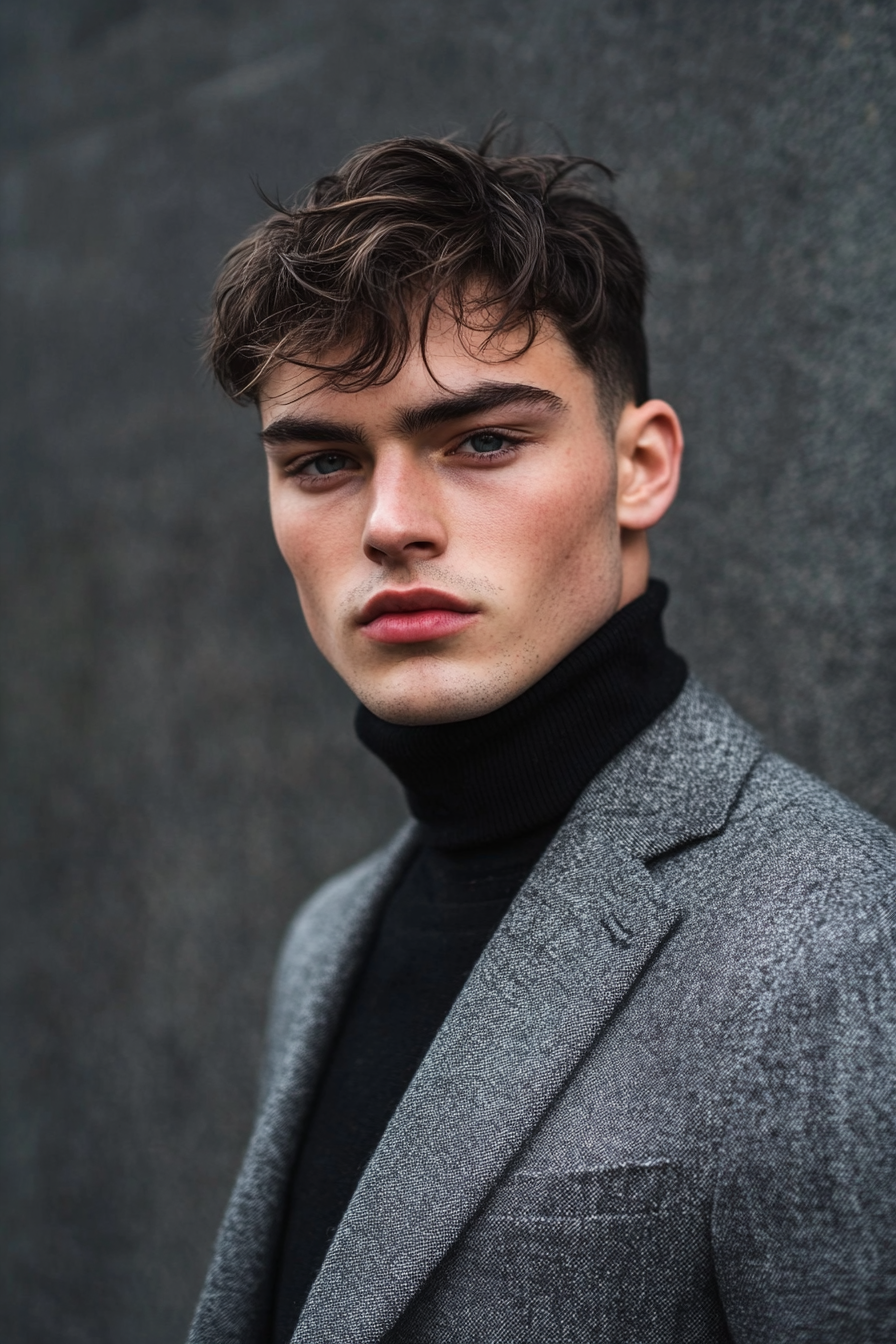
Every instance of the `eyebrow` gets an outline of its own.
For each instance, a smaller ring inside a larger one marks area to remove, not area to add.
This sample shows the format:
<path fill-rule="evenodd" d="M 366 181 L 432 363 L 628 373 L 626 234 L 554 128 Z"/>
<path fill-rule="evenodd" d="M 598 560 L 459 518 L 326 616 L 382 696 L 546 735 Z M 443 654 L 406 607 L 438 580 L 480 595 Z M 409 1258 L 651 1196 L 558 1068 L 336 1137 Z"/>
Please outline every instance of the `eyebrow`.
<path fill-rule="evenodd" d="M 363 447 L 367 441 L 360 427 L 318 418 L 287 415 L 272 422 L 260 432 L 260 438 L 268 448 L 304 442 L 315 443 L 350 443 Z"/>
<path fill-rule="evenodd" d="M 448 422 L 513 406 L 524 406 L 557 414 L 566 408 L 561 398 L 549 390 L 528 384 L 495 381 L 476 385 L 468 391 L 453 393 L 416 407 L 408 407 L 399 411 L 394 420 L 395 428 L 404 434 L 413 435 Z M 290 414 L 272 421 L 260 434 L 263 443 L 270 447 L 306 442 L 313 443 L 349 443 L 364 447 L 368 441 L 361 427 L 320 418 Z"/>
<path fill-rule="evenodd" d="M 533 385 L 495 381 L 476 385 L 468 391 L 451 394 L 418 407 L 410 407 L 400 411 L 396 418 L 396 427 L 408 434 L 414 434 L 447 422 L 516 405 L 557 413 L 565 409 L 565 403 L 553 392 Z"/>

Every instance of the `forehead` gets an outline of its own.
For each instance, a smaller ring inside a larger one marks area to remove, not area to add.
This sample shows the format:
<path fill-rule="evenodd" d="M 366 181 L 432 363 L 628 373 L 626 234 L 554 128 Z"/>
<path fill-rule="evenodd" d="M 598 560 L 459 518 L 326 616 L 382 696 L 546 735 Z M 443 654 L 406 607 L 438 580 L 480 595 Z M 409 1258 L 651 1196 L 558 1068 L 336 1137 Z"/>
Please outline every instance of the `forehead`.
<path fill-rule="evenodd" d="M 584 401 L 590 406 L 595 403 L 595 376 L 584 368 L 563 336 L 548 322 L 543 323 L 530 347 L 524 349 L 525 336 L 518 330 L 492 335 L 461 330 L 455 320 L 435 313 L 423 351 L 415 341 L 394 379 L 355 391 L 337 388 L 320 375 L 286 361 L 275 366 L 260 385 L 259 405 L 263 426 L 286 412 L 301 409 L 302 415 L 321 412 L 357 423 L 371 424 L 395 420 L 403 409 L 430 403 L 435 399 L 467 394 L 479 387 L 506 384 L 541 389 L 568 406 Z M 336 350 L 329 353 L 334 361 L 350 352 Z"/>

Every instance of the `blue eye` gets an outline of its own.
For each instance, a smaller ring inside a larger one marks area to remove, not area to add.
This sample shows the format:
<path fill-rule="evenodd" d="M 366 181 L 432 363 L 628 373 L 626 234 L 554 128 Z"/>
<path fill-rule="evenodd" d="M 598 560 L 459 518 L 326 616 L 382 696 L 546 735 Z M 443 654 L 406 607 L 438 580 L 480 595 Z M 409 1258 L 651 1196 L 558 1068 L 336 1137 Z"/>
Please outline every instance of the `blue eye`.
<path fill-rule="evenodd" d="M 506 441 L 503 436 L 492 432 L 481 432 L 470 435 L 466 441 L 476 454 L 485 454 L 497 452 L 504 446 Z"/>
<path fill-rule="evenodd" d="M 353 466 L 352 460 L 343 454 L 335 453 L 327 453 L 316 457 L 305 463 L 302 469 L 304 474 L 313 475 L 330 475 Z"/>

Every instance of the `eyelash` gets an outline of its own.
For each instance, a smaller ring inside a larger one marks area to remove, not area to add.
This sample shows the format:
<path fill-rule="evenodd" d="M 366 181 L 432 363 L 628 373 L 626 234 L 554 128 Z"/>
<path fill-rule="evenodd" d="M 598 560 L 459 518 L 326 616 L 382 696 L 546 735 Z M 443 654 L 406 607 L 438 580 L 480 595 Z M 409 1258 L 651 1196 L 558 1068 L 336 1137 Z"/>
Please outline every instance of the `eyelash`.
<path fill-rule="evenodd" d="M 518 449 L 523 446 L 525 440 L 503 431 L 489 428 L 472 431 L 465 436 L 450 455 L 458 455 L 463 445 L 473 438 L 479 436 L 487 436 L 502 440 L 502 447 L 492 452 L 463 454 L 464 457 L 490 462 L 504 459 L 515 454 Z"/>
<path fill-rule="evenodd" d="M 335 472 L 318 476 L 306 475 L 304 470 L 315 462 L 330 456 L 337 456 L 352 460 L 349 452 L 340 452 L 334 449 L 326 452 L 320 452 L 312 454 L 287 464 L 283 468 L 283 474 L 288 477 L 293 477 L 307 481 L 325 481 L 329 475 L 338 476 L 341 472 Z"/>
<path fill-rule="evenodd" d="M 467 433 L 464 437 L 447 455 L 453 457 L 462 456 L 468 461 L 479 461 L 489 463 L 505 460 L 514 455 L 526 440 L 503 431 L 488 429 L 478 429 Z M 302 458 L 284 467 L 284 476 L 297 478 L 305 483 L 324 483 L 329 477 L 338 478 L 342 473 L 338 471 L 315 476 L 303 470 L 315 462 L 331 455 L 351 459 L 351 454 L 333 449 L 326 452 L 318 452 Z M 460 450 L 469 440 L 480 435 L 487 435 L 502 441 L 502 446 L 492 452 L 478 453 L 472 451 L 462 454 Z"/>

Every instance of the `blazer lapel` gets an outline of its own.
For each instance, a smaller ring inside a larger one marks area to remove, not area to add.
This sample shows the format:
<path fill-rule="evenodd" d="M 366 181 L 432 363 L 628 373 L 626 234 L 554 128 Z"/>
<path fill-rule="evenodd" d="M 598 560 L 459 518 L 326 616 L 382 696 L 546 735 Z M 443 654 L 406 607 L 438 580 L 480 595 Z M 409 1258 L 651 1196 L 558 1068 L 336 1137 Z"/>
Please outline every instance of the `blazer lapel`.
<path fill-rule="evenodd" d="M 300 955 L 288 959 L 296 988 L 291 998 L 297 1007 L 290 1023 L 273 1025 L 282 1045 L 215 1247 L 213 1258 L 190 1331 L 189 1344 L 259 1344 L 264 1337 L 276 1250 L 289 1176 L 320 1068 L 381 901 L 394 882 L 413 846 L 413 827 L 406 826 L 385 851 L 328 885 L 301 915 L 294 936 L 300 938 Z"/>
<path fill-rule="evenodd" d="M 391 1121 L 343 1219 L 293 1336 L 293 1344 L 373 1344 L 385 1335 L 455 1241 L 676 926 L 682 912 L 666 902 L 643 860 L 722 826 L 759 747 L 754 733 L 692 680 L 674 706 L 597 777 L 527 881 L 464 988 Z"/>

